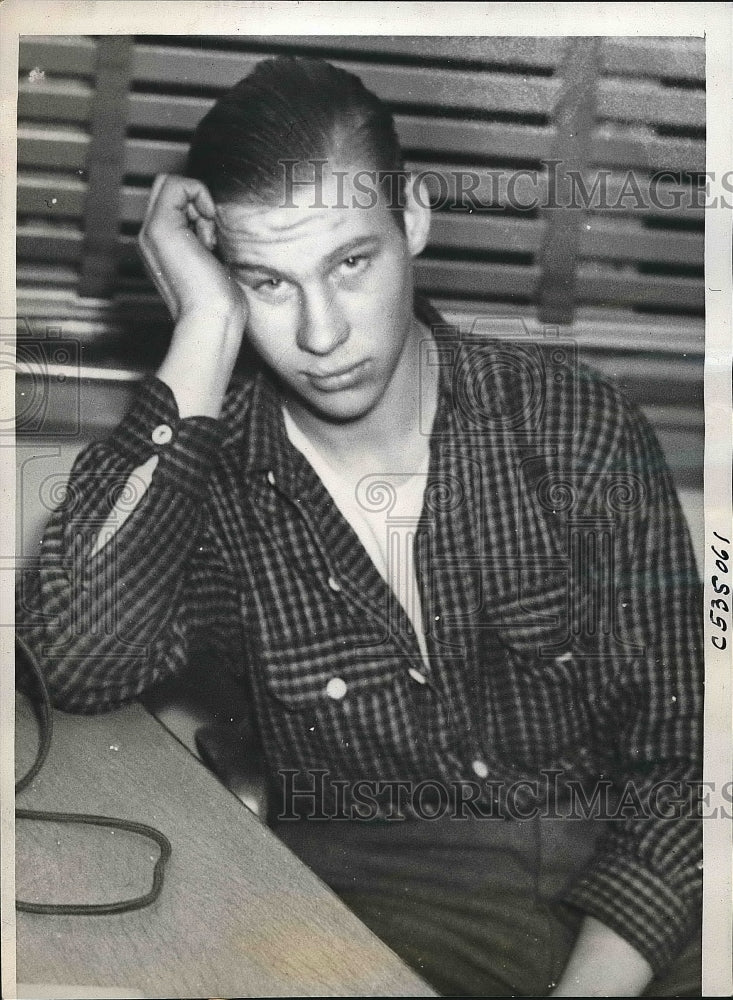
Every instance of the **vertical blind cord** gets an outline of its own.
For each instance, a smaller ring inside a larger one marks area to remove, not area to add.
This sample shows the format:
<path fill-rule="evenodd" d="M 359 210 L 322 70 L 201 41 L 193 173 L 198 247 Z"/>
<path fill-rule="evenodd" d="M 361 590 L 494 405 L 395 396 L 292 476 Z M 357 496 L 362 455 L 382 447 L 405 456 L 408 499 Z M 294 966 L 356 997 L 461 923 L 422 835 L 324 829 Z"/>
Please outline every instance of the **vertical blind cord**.
<path fill-rule="evenodd" d="M 85 824 L 122 830 L 143 836 L 155 842 L 160 850 L 154 869 L 151 889 L 144 895 L 111 903 L 92 904 L 76 903 L 38 903 L 16 899 L 16 910 L 23 912 L 50 915 L 104 915 L 121 913 L 147 907 L 157 899 L 162 890 L 165 866 L 171 855 L 171 846 L 167 837 L 155 828 L 142 823 L 109 817 L 89 814 L 20 809 L 16 808 L 16 819 L 61 823 Z M 49 693 L 40 667 L 34 655 L 21 637 L 16 635 L 16 643 L 31 669 L 40 692 L 40 703 L 36 703 L 38 710 L 40 733 L 39 747 L 32 767 L 15 783 L 15 794 L 22 792 L 40 772 L 47 758 L 52 739 L 53 715 Z"/>

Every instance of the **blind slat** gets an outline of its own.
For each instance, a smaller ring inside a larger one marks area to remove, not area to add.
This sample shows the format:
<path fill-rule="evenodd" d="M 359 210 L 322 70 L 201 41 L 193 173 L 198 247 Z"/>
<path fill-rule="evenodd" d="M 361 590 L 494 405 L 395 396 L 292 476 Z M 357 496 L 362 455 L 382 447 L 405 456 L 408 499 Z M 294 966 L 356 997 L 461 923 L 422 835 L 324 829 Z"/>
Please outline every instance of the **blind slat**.
<path fill-rule="evenodd" d="M 357 61 L 334 60 L 334 64 L 358 75 L 366 86 L 387 102 L 455 108 L 533 113 L 549 113 L 558 90 L 558 81 L 541 76 L 530 77 L 497 72 L 458 72 L 441 69 L 425 69 L 401 66 L 387 66 Z M 257 55 L 144 45 L 137 45 L 135 51 L 132 74 L 135 81 L 176 84 L 188 83 L 198 87 L 229 87 L 246 75 L 267 53 Z"/>
<path fill-rule="evenodd" d="M 692 318 L 645 316 L 642 322 L 638 317 L 614 310 L 580 307 L 576 312 L 573 323 L 569 326 L 551 326 L 563 336 L 571 337 L 580 347 L 624 351 L 635 353 L 685 355 L 697 357 L 703 354 L 705 336 L 704 321 Z M 536 311 L 485 302 L 468 303 L 449 299 L 433 299 L 436 307 L 449 323 L 458 326 L 466 332 L 473 330 L 485 335 L 520 337 L 524 336 L 547 337 L 548 326 L 539 321 Z"/>
<path fill-rule="evenodd" d="M 80 260 L 84 241 L 84 235 L 81 229 L 57 226 L 48 226 L 39 223 L 31 225 L 18 225 L 16 237 L 17 256 L 29 260 L 61 262 Z"/>
<path fill-rule="evenodd" d="M 57 73 L 84 76 L 93 76 L 96 65 L 96 40 L 87 36 L 21 36 L 19 48 L 19 69 L 24 72 L 37 68 L 47 73 Z"/>
<path fill-rule="evenodd" d="M 78 122 L 84 122 L 89 119 L 94 95 L 94 90 L 91 84 L 78 80 L 68 79 L 44 79 L 37 82 L 20 81 L 18 87 L 18 119 L 35 119 L 53 121 L 60 120 Z"/>
<path fill-rule="evenodd" d="M 553 69 L 559 62 L 566 46 L 566 39 L 559 37 L 463 36 L 459 37 L 439 36 L 261 36 L 250 36 L 252 42 L 261 46 L 281 46 L 290 50 L 308 52 L 312 50 L 362 53 L 366 52 L 387 56 L 398 56 L 450 61 L 452 65 L 467 62 L 482 62 L 494 65 L 518 65 L 531 68 Z M 241 37 L 230 36 L 228 42 L 241 45 Z"/>
<path fill-rule="evenodd" d="M 629 270 L 619 271 L 585 262 L 578 270 L 578 296 L 583 301 L 618 303 L 669 308 L 670 312 L 677 307 L 695 308 L 701 311 L 704 306 L 704 288 L 702 282 L 696 279 L 676 276 L 660 276 L 641 274 Z"/>
<path fill-rule="evenodd" d="M 704 305 L 704 289 L 699 281 L 690 278 L 647 275 L 628 270 L 604 269 L 585 262 L 579 269 L 577 279 L 578 299 L 583 302 L 623 304 L 673 309 L 679 307 L 702 309 Z M 418 260 L 415 265 L 420 289 L 444 294 L 497 297 L 503 295 L 515 296 L 520 299 L 533 299 L 540 269 L 533 266 L 489 265 L 476 262 L 449 262 L 438 260 Z"/>
<path fill-rule="evenodd" d="M 555 131 L 552 126 L 535 126 L 400 115 L 396 115 L 396 123 L 402 144 L 408 149 L 428 150 L 453 157 L 465 155 L 490 158 L 495 161 L 542 160 L 548 157 Z M 590 138 L 590 160 L 598 165 L 672 170 L 703 171 L 705 163 L 705 145 L 703 141 L 686 138 L 658 136 L 652 129 L 638 125 L 626 128 L 609 123 L 595 131 Z"/>
<path fill-rule="evenodd" d="M 465 295 L 500 297 L 515 297 L 523 300 L 532 299 L 540 272 L 538 267 L 500 264 L 489 266 L 475 262 L 458 262 L 424 259 L 418 259 L 415 264 L 415 278 L 417 287 L 427 294 Z"/>
<path fill-rule="evenodd" d="M 580 238 L 582 255 L 586 257 L 602 257 L 628 261 L 650 261 L 694 265 L 701 261 L 704 248 L 703 233 L 677 233 L 672 241 L 666 231 L 646 230 L 632 220 L 615 221 L 611 218 L 591 217 L 584 222 Z M 432 222 L 430 243 L 434 246 L 478 251 L 503 249 L 516 251 L 535 252 L 540 246 L 544 225 L 544 221 L 515 219 L 505 220 L 486 218 L 475 215 L 451 215 L 447 213 L 435 213 Z"/>
<path fill-rule="evenodd" d="M 59 128 L 26 126 L 19 125 L 17 133 L 18 165 L 61 170 L 76 169 L 82 172 L 85 165 L 90 139 L 88 134 L 77 130 L 63 130 Z"/>
<path fill-rule="evenodd" d="M 634 220 L 615 220 L 609 217 L 593 216 L 584 221 L 580 239 L 582 257 L 614 258 L 621 261 L 652 262 L 697 265 L 702 261 L 704 249 L 704 233 L 675 232 L 672 239 L 666 230 L 646 230 Z"/>
<path fill-rule="evenodd" d="M 590 163 L 595 166 L 646 168 L 650 170 L 702 172 L 705 168 L 705 141 L 682 137 L 666 137 L 657 135 L 651 128 L 644 125 L 637 125 L 626 128 L 609 123 L 596 130 L 590 141 Z"/>
<path fill-rule="evenodd" d="M 22 315 L 22 289 L 26 288 L 26 294 L 32 294 L 33 299 L 37 299 L 39 295 L 55 290 L 55 285 L 70 289 L 75 301 L 78 301 L 76 297 L 76 287 L 78 283 L 78 269 L 65 266 L 59 266 L 41 263 L 30 263 L 20 260 L 16 269 L 16 279 L 19 289 L 19 311 Z"/>
<path fill-rule="evenodd" d="M 667 37 L 637 38 L 614 37 L 604 39 L 603 56 L 605 69 L 611 73 L 626 73 L 630 75 L 650 75 L 664 78 L 693 80 L 703 82 L 705 78 L 705 54 L 704 39 Z"/>
<path fill-rule="evenodd" d="M 48 173 L 30 172 L 20 169 L 17 178 L 17 205 L 20 215 L 30 215 L 69 218 L 81 218 L 84 208 L 87 186 L 78 176 Z"/>
<path fill-rule="evenodd" d="M 643 80 L 613 79 L 601 79 L 598 85 L 598 111 L 601 116 L 626 121 L 637 121 L 666 125 L 702 127 L 705 120 L 705 98 L 703 93 L 687 89 L 667 88 Z"/>

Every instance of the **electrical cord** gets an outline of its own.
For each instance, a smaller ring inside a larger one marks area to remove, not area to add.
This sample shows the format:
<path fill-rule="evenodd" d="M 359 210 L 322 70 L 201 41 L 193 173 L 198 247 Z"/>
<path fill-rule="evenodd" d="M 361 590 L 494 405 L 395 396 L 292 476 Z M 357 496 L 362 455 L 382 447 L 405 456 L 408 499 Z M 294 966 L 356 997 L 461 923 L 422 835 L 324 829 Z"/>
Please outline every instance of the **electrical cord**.
<path fill-rule="evenodd" d="M 153 841 L 159 846 L 160 852 L 154 867 L 151 890 L 143 895 L 111 903 L 91 904 L 59 904 L 35 903 L 16 899 L 16 910 L 23 912 L 50 915 L 103 915 L 116 914 L 144 908 L 153 903 L 159 896 L 163 886 L 165 866 L 171 855 L 171 846 L 167 837 L 156 829 L 146 824 L 115 818 L 89 814 L 20 809 L 16 808 L 16 819 L 92 825 L 122 830 L 143 836 Z M 40 771 L 47 758 L 51 743 L 53 726 L 53 709 L 43 673 L 33 653 L 21 637 L 16 635 L 16 643 L 31 668 L 40 691 L 41 700 L 39 705 L 40 741 L 35 760 L 25 775 L 15 783 L 16 796 L 30 784 Z"/>

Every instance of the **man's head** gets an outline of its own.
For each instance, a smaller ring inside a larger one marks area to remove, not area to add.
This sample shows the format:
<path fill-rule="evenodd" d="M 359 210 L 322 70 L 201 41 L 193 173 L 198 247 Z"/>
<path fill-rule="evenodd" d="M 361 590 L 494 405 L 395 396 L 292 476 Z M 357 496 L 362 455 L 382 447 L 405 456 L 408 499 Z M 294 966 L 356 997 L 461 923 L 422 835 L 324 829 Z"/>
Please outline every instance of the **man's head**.
<path fill-rule="evenodd" d="M 216 205 L 219 253 L 247 299 L 247 338 L 296 401 L 326 420 L 350 420 L 364 415 L 376 406 L 388 390 L 412 340 L 412 258 L 424 248 L 429 228 L 429 210 L 412 194 L 389 110 L 354 76 L 319 60 L 288 57 L 265 61 L 220 99 L 196 129 L 189 156 L 188 173 L 208 186 Z"/>
<path fill-rule="evenodd" d="M 205 183 L 215 202 L 254 201 L 276 205 L 288 201 L 288 183 L 303 187 L 310 180 L 312 195 L 317 171 L 313 165 L 323 161 L 373 172 L 383 179 L 382 191 L 400 226 L 405 184 L 404 163 L 392 116 L 386 106 L 357 77 L 322 60 L 284 56 L 261 61 L 248 76 L 222 95 L 194 132 L 188 159 L 188 175 Z"/>

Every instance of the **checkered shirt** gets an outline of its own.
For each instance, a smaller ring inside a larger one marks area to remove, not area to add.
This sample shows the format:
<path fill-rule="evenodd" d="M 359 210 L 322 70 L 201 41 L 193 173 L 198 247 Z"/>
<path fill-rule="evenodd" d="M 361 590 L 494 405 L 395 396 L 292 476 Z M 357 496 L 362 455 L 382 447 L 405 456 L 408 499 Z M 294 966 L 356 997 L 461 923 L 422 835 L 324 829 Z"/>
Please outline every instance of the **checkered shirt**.
<path fill-rule="evenodd" d="M 657 795 L 655 816 L 630 807 L 611 823 L 593 862 L 567 893 L 567 900 L 613 928 L 642 952 L 657 971 L 664 968 L 699 922 L 701 823 L 683 809 L 670 819 L 659 782 L 686 784 L 700 778 L 702 682 L 700 593 L 686 524 L 658 444 L 646 421 L 609 382 L 576 363 L 573 344 L 463 337 L 423 306 L 434 335 L 424 360 L 439 367 L 439 401 L 430 436 L 430 464 L 413 551 L 430 663 L 425 665 L 411 623 L 307 461 L 287 440 L 277 391 L 261 371 L 231 388 L 221 418 L 179 418 L 172 392 L 156 378 L 146 379 L 128 416 L 110 437 L 85 449 L 75 463 L 64 502 L 48 523 L 40 564 L 23 575 L 18 618 L 22 633 L 41 659 L 56 706 L 71 712 L 96 712 L 130 700 L 207 649 L 215 666 L 240 675 L 256 719 L 269 771 L 322 772 L 348 790 L 359 780 L 437 783 L 446 788 L 470 779 L 481 787 L 481 802 L 500 801 L 503 788 L 519 788 L 522 811 L 538 801 L 538 776 L 556 772 L 561 785 L 606 779 L 635 802 Z M 113 539 L 94 556 L 90 547 L 111 510 L 132 511 Z M 368 474 L 361 485 L 363 502 L 389 510 L 390 483 Z M 149 489 L 128 481 L 129 473 L 155 453 L 159 460 Z"/>

